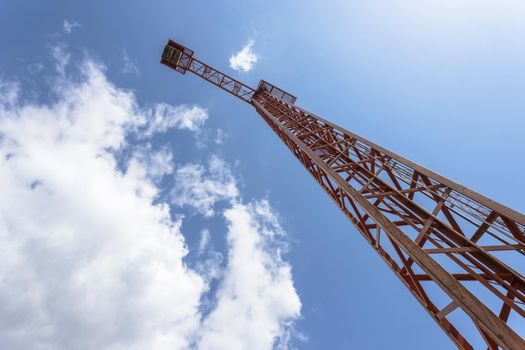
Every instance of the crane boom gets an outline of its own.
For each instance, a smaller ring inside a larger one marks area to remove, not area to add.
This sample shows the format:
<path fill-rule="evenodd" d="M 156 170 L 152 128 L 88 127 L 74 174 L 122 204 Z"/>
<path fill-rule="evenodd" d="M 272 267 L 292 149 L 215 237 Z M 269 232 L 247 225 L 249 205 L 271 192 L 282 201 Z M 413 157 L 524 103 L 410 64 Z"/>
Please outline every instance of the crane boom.
<path fill-rule="evenodd" d="M 283 90 L 262 80 L 256 90 L 194 58 L 193 51 L 171 40 L 167 43 L 160 62 L 184 74 L 188 70 L 246 102 L 250 103 L 355 226 L 362 235 L 459 349 L 473 349 L 473 339 L 466 339 L 473 331 L 460 332 L 458 324 L 464 329 L 465 323 L 483 339 L 489 349 L 524 350 L 525 342 L 516 329 L 514 322 L 523 324 L 525 317 L 525 279 L 522 274 L 525 251 L 525 216 L 388 150 L 295 105 L 296 98 Z"/>

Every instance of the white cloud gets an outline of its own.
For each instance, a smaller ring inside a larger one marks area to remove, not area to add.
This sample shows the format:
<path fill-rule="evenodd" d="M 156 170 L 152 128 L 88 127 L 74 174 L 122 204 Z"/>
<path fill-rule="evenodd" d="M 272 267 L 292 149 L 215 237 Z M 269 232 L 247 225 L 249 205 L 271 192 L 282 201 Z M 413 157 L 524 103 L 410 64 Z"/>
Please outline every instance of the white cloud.
<path fill-rule="evenodd" d="M 147 121 L 147 127 L 143 135 L 150 136 L 156 133 L 166 132 L 169 128 L 187 129 L 196 132 L 200 131 L 200 127 L 204 124 L 208 117 L 208 113 L 207 110 L 195 105 L 189 106 L 185 105 L 175 106 L 176 107 L 164 103 L 160 103 L 145 112 L 145 116 Z"/>
<path fill-rule="evenodd" d="M 162 148 L 156 151 L 153 150 L 151 144 L 147 143 L 145 146 L 137 147 L 130 160 L 128 163 L 128 172 L 132 172 L 138 177 L 145 178 L 149 180 L 153 180 L 158 181 L 164 176 L 173 172 L 173 155 L 170 150 L 166 148 Z"/>
<path fill-rule="evenodd" d="M 286 348 L 293 320 L 298 317 L 301 305 L 294 287 L 289 265 L 281 259 L 279 241 L 285 235 L 267 201 L 243 204 L 234 178 L 227 164 L 213 155 L 207 165 L 189 164 L 178 168 L 173 175 L 175 182 L 172 199 L 182 206 L 189 206 L 206 215 L 213 215 L 217 201 L 225 201 L 230 207 L 223 213 L 228 223 L 228 260 L 212 248 L 209 231 L 201 237 L 201 259 L 193 271 L 182 262 L 188 252 L 181 230 L 183 217 L 172 218 L 167 203 L 156 204 L 159 180 L 173 172 L 171 152 L 165 148 L 155 149 L 148 143 L 139 147 L 127 143 L 127 136 L 146 128 L 150 134 L 167 131 L 171 127 L 196 131 L 207 118 L 207 112 L 197 107 L 158 105 L 146 111 L 137 106 L 134 94 L 117 88 L 108 81 L 101 67 L 88 60 L 82 64 L 82 79 L 68 80 L 65 68 L 59 72 L 55 103 L 49 105 L 23 104 L 17 100 L 17 84 L 0 84 L 10 94 L 0 101 L 0 248 L 0 347 L 10 349 L 106 349 L 111 350 L 132 349 L 240 348 L 271 349 L 274 344 Z M 204 305 L 209 281 L 221 278 L 215 304 Z M 116 152 L 132 154 L 123 171 L 117 165 Z M 61 57 L 67 54 L 63 48 L 56 57 L 61 67 L 67 65 Z M 209 314 L 202 311 L 203 306 L 208 306 Z"/>
<path fill-rule="evenodd" d="M 252 51 L 252 47 L 255 43 L 254 40 L 249 40 L 245 46 L 239 51 L 234 54 L 230 57 L 229 62 L 231 68 L 237 71 L 249 72 L 253 67 L 257 63 L 258 59 L 257 55 Z"/>
<path fill-rule="evenodd" d="M 125 134 L 140 120 L 133 95 L 115 88 L 106 79 L 100 68 L 88 62 L 83 65 L 84 81 L 78 84 L 64 81 L 58 103 L 51 105 L 27 105 L 14 108 L 0 103 L 0 240 L 2 260 L 0 267 L 0 342 L 2 348 L 15 349 L 179 349 L 187 347 L 200 322 L 199 301 L 205 285 L 201 277 L 181 263 L 187 249 L 180 231 L 180 221 L 172 222 L 167 205 L 152 205 L 153 198 L 140 188 L 152 184 L 132 172 L 120 173 L 110 150 L 125 147 Z"/>
<path fill-rule="evenodd" d="M 157 184 L 162 180 L 164 176 L 172 173 L 173 169 L 173 155 L 168 149 L 162 148 L 156 151 L 152 150 L 152 147 L 149 143 L 144 146 L 136 148 L 128 162 L 127 167 L 127 174 L 134 177 L 136 181 L 141 183 L 141 187 L 137 187 L 137 193 L 141 195 L 145 195 L 152 198 L 157 196 L 158 192 Z"/>
<path fill-rule="evenodd" d="M 140 75 L 140 71 L 136 63 L 128 56 L 127 51 L 123 50 L 123 57 L 122 55 L 123 62 L 122 73 L 127 74 L 129 74 Z"/>
<path fill-rule="evenodd" d="M 224 258 L 211 249 L 209 257 L 196 267 L 208 281 L 221 275 L 222 279 L 220 284 L 215 307 L 203 322 L 199 335 L 198 348 L 203 350 L 214 349 L 272 349 L 275 344 L 281 349 L 286 349 L 292 337 L 294 320 L 300 315 L 301 303 L 293 285 L 290 265 L 283 261 L 281 254 L 285 246 L 283 242 L 285 234 L 279 223 L 277 215 L 266 200 L 243 204 L 234 178 L 227 164 L 213 155 L 207 167 L 197 164 L 188 164 L 175 171 L 175 186 L 172 193 L 172 200 L 178 205 L 192 206 L 207 217 L 215 213 L 214 205 L 219 201 L 229 201 L 231 206 L 223 213 L 228 222 L 228 259 L 225 271 L 221 273 L 219 268 Z M 204 252 L 209 245 L 210 235 L 208 230 L 204 230 L 199 241 L 199 253 Z"/>
<path fill-rule="evenodd" d="M 213 207 L 219 200 L 234 200 L 239 194 L 235 180 L 230 170 L 226 165 L 225 162 L 216 156 L 212 156 L 207 167 L 200 164 L 186 164 L 175 171 L 175 183 L 171 192 L 171 196 L 173 203 L 179 206 L 191 206 L 200 213 L 208 217 L 215 215 Z"/>
<path fill-rule="evenodd" d="M 64 20 L 63 24 L 63 28 L 64 30 L 67 34 L 71 34 L 72 32 L 75 28 L 79 28 L 81 27 L 80 23 L 74 21 Z"/>
<path fill-rule="evenodd" d="M 229 222 L 228 241 L 230 247 L 227 267 L 218 294 L 216 307 L 204 322 L 201 331 L 202 337 L 199 343 L 199 349 L 271 349 L 276 343 L 282 348 L 287 348 L 292 321 L 300 315 L 301 303 L 293 285 L 290 266 L 282 260 L 276 239 L 283 232 L 269 206 L 268 201 L 259 201 L 247 205 L 236 203 L 223 214 Z"/>

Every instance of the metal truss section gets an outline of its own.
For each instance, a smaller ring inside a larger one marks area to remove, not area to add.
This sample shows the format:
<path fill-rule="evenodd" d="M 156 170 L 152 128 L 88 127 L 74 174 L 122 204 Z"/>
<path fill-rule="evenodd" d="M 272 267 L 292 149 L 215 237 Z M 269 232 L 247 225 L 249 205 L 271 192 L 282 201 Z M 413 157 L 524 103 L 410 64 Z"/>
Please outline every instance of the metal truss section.
<path fill-rule="evenodd" d="M 248 86 L 226 75 L 218 70 L 213 68 L 198 60 L 193 58 L 189 66 L 188 70 L 215 85 L 246 102 L 250 102 L 255 90 Z"/>
<path fill-rule="evenodd" d="M 489 349 L 525 349 L 525 342 L 513 329 L 510 315 L 523 324 L 525 296 L 525 279 L 515 268 L 523 269 L 525 219 L 523 215 L 501 205 L 313 114 L 276 98 L 265 92 L 257 92 L 251 102 L 257 111 L 306 168 L 437 323 L 460 349 L 473 349 L 470 341 L 464 337 L 455 320 L 460 319 L 471 323 L 470 327 L 482 337 Z"/>

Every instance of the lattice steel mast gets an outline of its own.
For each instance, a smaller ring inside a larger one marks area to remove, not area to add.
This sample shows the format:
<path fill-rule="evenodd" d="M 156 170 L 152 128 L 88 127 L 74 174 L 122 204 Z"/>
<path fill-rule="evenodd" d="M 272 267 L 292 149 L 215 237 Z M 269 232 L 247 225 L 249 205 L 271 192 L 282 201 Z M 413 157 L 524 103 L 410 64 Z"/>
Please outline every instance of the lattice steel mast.
<path fill-rule="evenodd" d="M 194 58 L 192 50 L 170 40 L 163 51 L 161 62 L 183 74 L 188 70 L 253 106 L 345 214 L 369 243 L 444 331 L 460 349 L 474 349 L 465 335 L 472 333 L 464 328 L 464 319 L 480 334 L 490 349 L 525 350 L 525 342 L 517 331 L 519 325 L 524 332 L 525 316 L 525 279 L 523 275 L 525 248 L 525 216 L 377 145 L 324 119 L 294 105 L 297 98 L 262 80 L 256 90 Z M 457 329 L 458 322 L 462 324 L 463 332 Z"/>

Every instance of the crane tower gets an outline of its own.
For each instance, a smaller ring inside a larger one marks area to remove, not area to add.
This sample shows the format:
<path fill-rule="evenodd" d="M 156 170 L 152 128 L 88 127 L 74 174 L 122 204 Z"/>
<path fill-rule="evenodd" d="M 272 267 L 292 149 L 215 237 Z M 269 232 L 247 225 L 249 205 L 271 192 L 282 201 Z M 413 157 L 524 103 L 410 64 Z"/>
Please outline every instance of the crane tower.
<path fill-rule="evenodd" d="M 395 274 L 460 350 L 474 349 L 470 335 L 479 333 L 489 349 L 524 350 L 525 312 L 525 280 L 523 275 L 525 248 L 525 216 L 388 150 L 370 141 L 295 105 L 296 97 L 261 79 L 256 90 L 193 57 L 193 51 L 170 39 L 162 52 L 161 63 L 183 74 L 189 71 L 253 106 L 257 112 L 275 132 Z"/>

